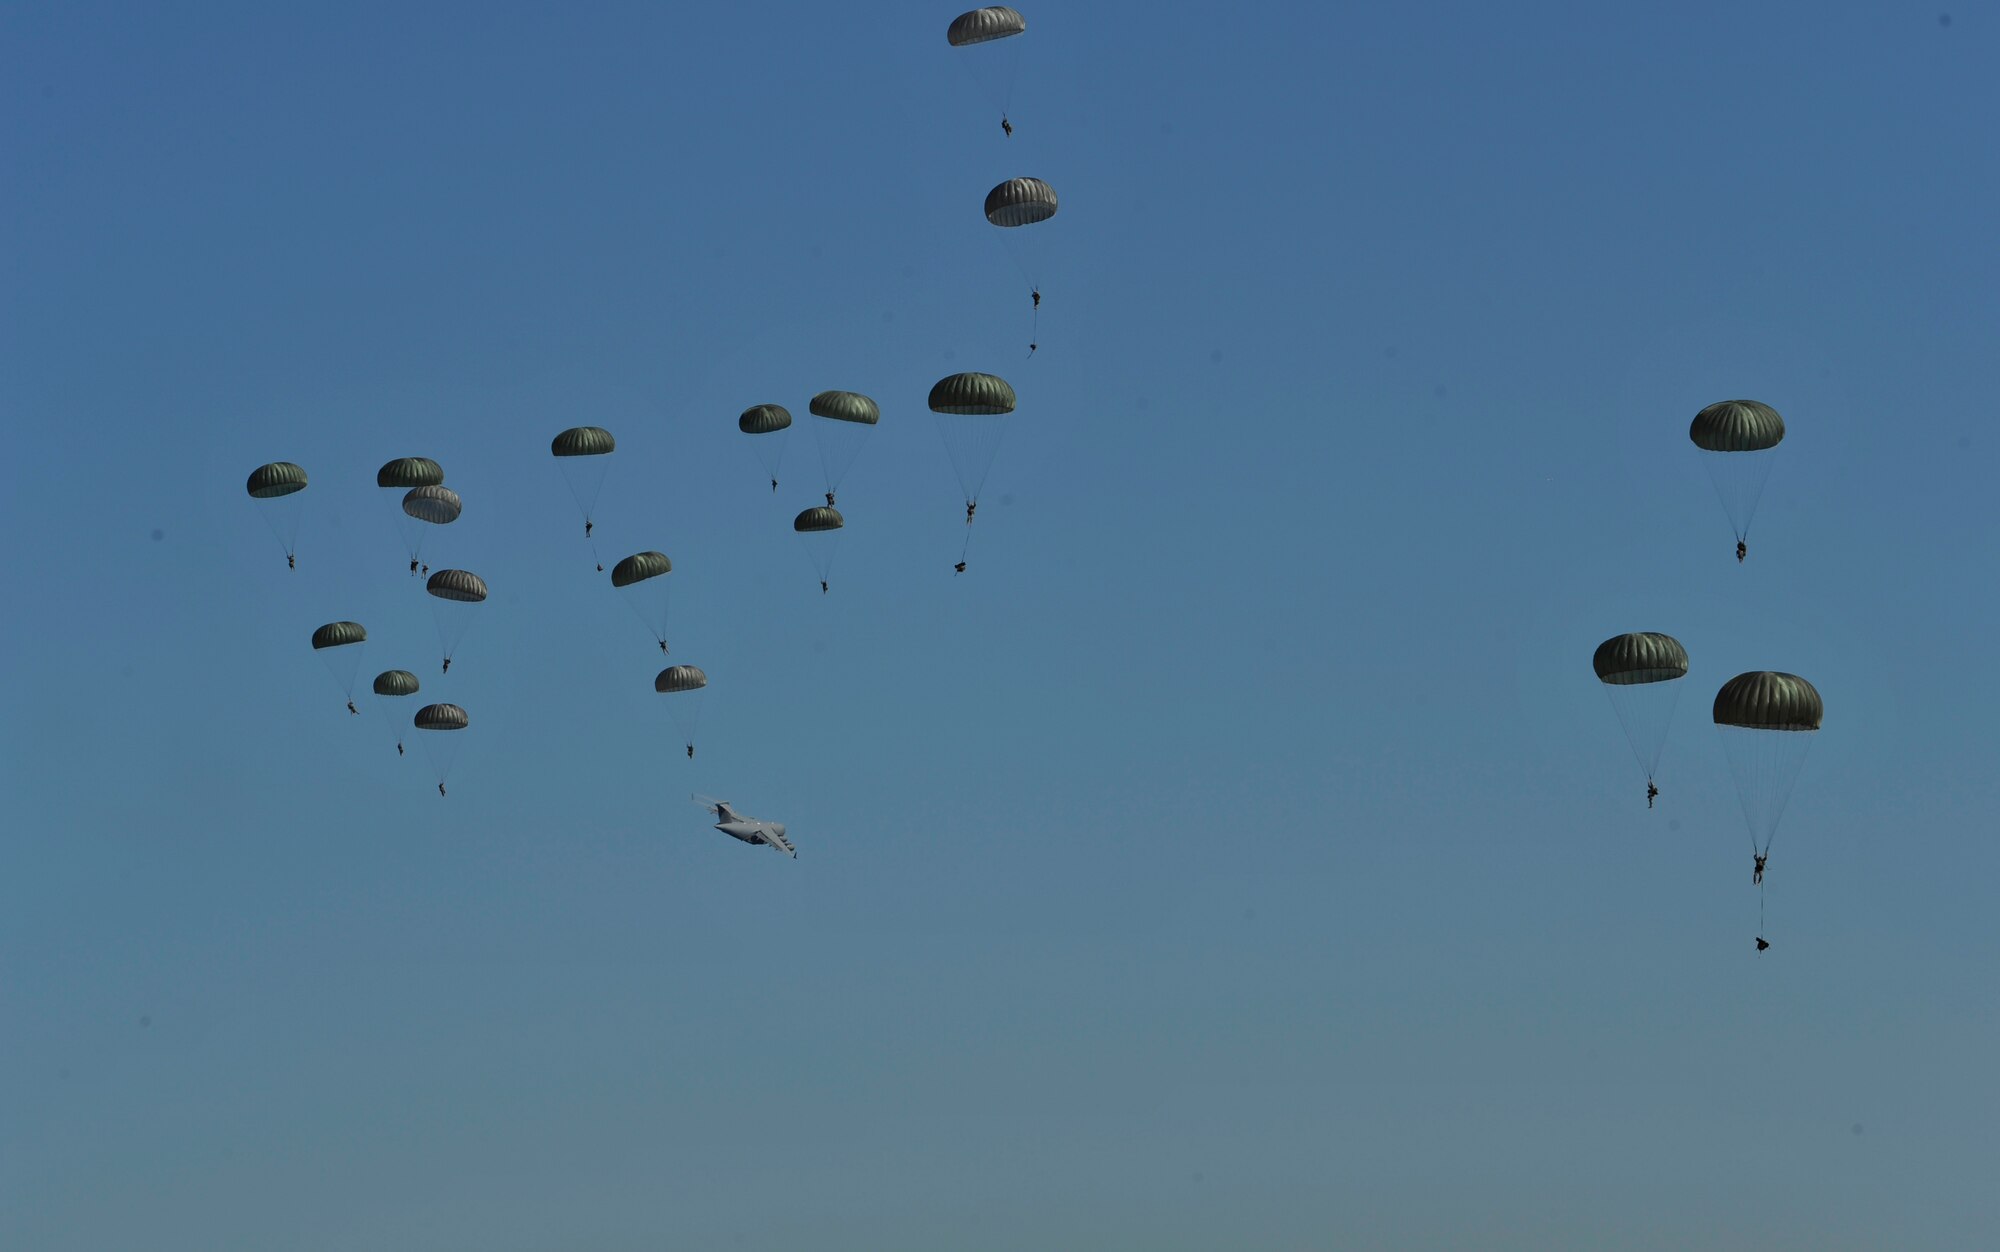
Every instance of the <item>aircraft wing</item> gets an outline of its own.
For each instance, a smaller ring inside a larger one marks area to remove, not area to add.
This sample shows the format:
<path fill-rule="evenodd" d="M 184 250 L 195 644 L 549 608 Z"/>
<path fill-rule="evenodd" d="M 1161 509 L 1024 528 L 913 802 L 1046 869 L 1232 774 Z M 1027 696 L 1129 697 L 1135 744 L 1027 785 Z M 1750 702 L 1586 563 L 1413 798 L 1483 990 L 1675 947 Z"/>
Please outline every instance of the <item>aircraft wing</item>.
<path fill-rule="evenodd" d="M 797 854 L 795 849 L 785 837 L 767 829 L 759 829 L 758 834 L 759 840 L 796 859 Z"/>

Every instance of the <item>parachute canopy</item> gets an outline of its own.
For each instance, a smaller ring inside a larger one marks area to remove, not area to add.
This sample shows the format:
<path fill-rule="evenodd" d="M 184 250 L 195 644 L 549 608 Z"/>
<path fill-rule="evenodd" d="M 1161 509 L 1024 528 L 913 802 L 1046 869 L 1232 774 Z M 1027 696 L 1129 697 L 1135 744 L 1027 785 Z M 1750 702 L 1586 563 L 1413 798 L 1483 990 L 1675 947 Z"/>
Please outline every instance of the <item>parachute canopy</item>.
<path fill-rule="evenodd" d="M 413 724 L 419 730 L 449 731 L 466 729 L 469 725 L 468 715 L 462 707 L 447 702 L 424 706 L 414 715 Z"/>
<path fill-rule="evenodd" d="M 1041 179 L 1022 177 L 1004 181 L 989 191 L 984 204 L 985 216 L 993 225 L 1003 227 L 1019 227 L 1042 222 L 1051 218 L 1057 213 L 1057 197 L 1052 187 Z"/>
<path fill-rule="evenodd" d="M 439 525 L 450 524 L 462 515 L 462 499 L 455 491 L 436 484 L 416 486 L 406 494 L 402 503 L 403 513 L 420 521 Z"/>
<path fill-rule="evenodd" d="M 423 457 L 403 457 L 386 462 L 376 473 L 377 487 L 405 489 L 441 485 L 445 474 L 437 461 Z"/>
<path fill-rule="evenodd" d="M 837 510 L 829 506 L 815 506 L 799 513 L 794 519 L 794 531 L 801 533 L 812 533 L 838 530 L 844 527 L 844 518 Z"/>
<path fill-rule="evenodd" d="M 655 551 L 646 551 L 629 556 L 619 561 L 610 573 L 614 588 L 624 588 L 645 580 L 669 573 L 673 570 L 671 560 L 665 554 Z"/>
<path fill-rule="evenodd" d="M 1820 695 L 1810 682 L 1795 675 L 1780 672 L 1758 671 L 1741 674 L 1725 683 L 1716 695 L 1713 707 L 1713 720 L 1717 725 L 1762 730 L 1787 731 L 1818 731 L 1823 719 L 1823 705 Z"/>
<path fill-rule="evenodd" d="M 997 415 L 1011 413 L 1016 405 L 1016 395 L 1008 383 L 994 375 L 972 372 L 950 375 L 934 385 L 929 394 L 928 404 L 931 411 L 941 414 L 968 415 Z"/>
<path fill-rule="evenodd" d="M 792 426 L 792 417 L 788 410 L 781 405 L 771 404 L 759 404 L 744 410 L 738 420 L 739 429 L 742 433 L 754 435 L 774 433 Z"/>
<path fill-rule="evenodd" d="M 1689 659 L 1684 647 L 1671 636 L 1654 632 L 1635 632 L 1605 640 L 1595 651 L 1592 663 L 1597 677 L 1606 684 L 1623 685 L 1653 683 L 1683 678 L 1689 670 Z"/>
<path fill-rule="evenodd" d="M 1015 9 L 1005 6 L 989 6 L 967 12 L 952 20 L 948 29 L 948 41 L 952 47 L 961 47 L 1022 34 L 1026 28 L 1025 18 Z"/>
<path fill-rule="evenodd" d="M 707 677 L 700 668 L 690 665 L 674 665 L 663 670 L 656 676 L 655 691 L 663 694 L 696 690 L 707 687 Z"/>
<path fill-rule="evenodd" d="M 488 599 L 488 588 L 481 577 L 469 571 L 458 569 L 442 569 L 431 575 L 425 588 L 431 595 L 441 599 L 465 603 L 478 603 Z"/>
<path fill-rule="evenodd" d="M 412 672 L 404 670 L 389 670 L 377 675 L 373 681 L 373 693 L 379 696 L 407 696 L 417 693 L 420 688 L 419 680 Z"/>
<path fill-rule="evenodd" d="M 589 456 L 608 454 L 615 450 L 615 438 L 605 429 L 592 426 L 569 428 L 555 436 L 551 444 L 552 454 L 557 457 Z"/>
<path fill-rule="evenodd" d="M 350 621 L 337 621 L 321 626 L 313 632 L 311 639 L 312 647 L 318 650 L 365 642 L 367 638 L 366 629 L 361 624 Z"/>
<path fill-rule="evenodd" d="M 246 485 L 247 492 L 252 498 L 263 499 L 283 497 L 305 489 L 308 484 L 306 471 L 298 465 L 290 462 L 274 462 L 260 466 L 249 475 Z"/>
<path fill-rule="evenodd" d="M 1749 400 L 1730 400 L 1709 405 L 1698 412 L 1690 426 L 1690 439 L 1697 447 L 1709 452 L 1753 452 L 1774 448 L 1784 439 L 1785 431 L 1783 419 L 1772 406 Z"/>
<path fill-rule="evenodd" d="M 848 391 L 828 390 L 816 394 L 810 402 L 809 411 L 814 415 L 833 420 L 868 425 L 878 424 L 880 417 L 879 406 L 868 396 Z"/>

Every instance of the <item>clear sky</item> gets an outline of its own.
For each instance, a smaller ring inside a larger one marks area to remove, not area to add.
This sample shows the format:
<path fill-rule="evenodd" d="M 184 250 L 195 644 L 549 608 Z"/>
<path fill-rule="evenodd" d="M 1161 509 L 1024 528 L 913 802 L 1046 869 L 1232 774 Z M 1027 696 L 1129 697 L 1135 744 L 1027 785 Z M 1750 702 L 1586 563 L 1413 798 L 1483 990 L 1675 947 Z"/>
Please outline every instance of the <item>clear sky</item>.
<path fill-rule="evenodd" d="M 0 1246 L 24 1249 L 454 1249 L 1983 1248 L 1997 1246 L 1994 769 L 1998 18 L 1990 5 L 1440 3 L 1030 7 L 1008 137 L 942 37 L 955 8 L 923 5 L 13 5 L 0 9 L 0 400 L 6 420 L 5 835 L 0 837 Z M 1778 835 L 1762 958 L 1744 825 L 1707 702 L 1729 675 L 1769 667 L 1813 679 L 1828 711 Z M 577 423 L 617 433 L 596 532 L 606 558 L 653 547 L 673 556 L 674 654 L 712 676 L 692 763 L 650 682 L 659 652 L 596 572 L 547 442 Z M 370 627 L 363 673 L 403 665 L 473 718 L 447 798 L 374 717 L 351 719 L 307 637 L 344 617 Z M 426 550 L 493 587 L 448 676 L 373 470 L 403 454 L 439 458 L 467 511 Z M 1672 632 L 1693 655 L 1653 810 L 1589 660 L 1598 641 L 1629 629 Z M 1744 563 L 1685 432 L 1696 408 L 1739 395 L 1773 403 L 1789 423 Z M 871 393 L 885 413 L 839 493 L 849 523 L 825 597 L 787 521 L 820 492 L 805 400 L 825 387 Z M 1020 395 L 958 578 L 962 503 L 924 394 L 966 368 L 1006 376 Z M 979 212 L 987 188 L 1016 174 L 1047 178 L 1063 207 L 1032 239 L 1045 299 L 1034 360 L 1023 276 Z M 310 470 L 294 572 L 242 483 L 277 458 Z M 692 791 L 789 823 L 797 862 L 710 831 Z M 761 401 L 798 416 L 775 497 L 733 418 Z"/>

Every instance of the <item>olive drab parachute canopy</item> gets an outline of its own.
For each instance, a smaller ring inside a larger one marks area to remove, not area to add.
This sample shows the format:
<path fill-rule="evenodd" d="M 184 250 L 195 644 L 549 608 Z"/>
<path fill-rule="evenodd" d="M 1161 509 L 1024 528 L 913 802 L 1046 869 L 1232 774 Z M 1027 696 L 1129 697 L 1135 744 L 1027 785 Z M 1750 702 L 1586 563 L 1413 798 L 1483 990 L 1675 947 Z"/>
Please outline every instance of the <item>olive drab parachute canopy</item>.
<path fill-rule="evenodd" d="M 818 575 L 824 594 L 830 575 L 830 568 L 837 546 L 840 531 L 844 528 L 844 517 L 835 508 L 828 506 L 816 506 L 802 511 L 795 517 L 793 525 L 795 533 L 799 534 L 808 556 Z"/>
<path fill-rule="evenodd" d="M 423 457 L 403 457 L 386 462 L 377 472 L 376 479 L 379 488 L 408 490 L 412 488 L 441 485 L 444 481 L 444 473 L 438 461 Z"/>
<path fill-rule="evenodd" d="M 1765 856 L 1815 733 L 1820 729 L 1824 710 L 1820 695 L 1809 681 L 1788 673 L 1763 671 L 1740 674 L 1724 684 L 1715 697 L 1712 717 L 1723 738 L 1756 854 Z"/>
<path fill-rule="evenodd" d="M 1700 450 L 1714 452 L 1754 452 L 1775 448 L 1785 437 L 1783 418 L 1772 407 L 1756 401 L 1734 400 L 1709 405 L 1698 413 L 1691 424 L 1690 438 Z"/>
<path fill-rule="evenodd" d="M 674 665 L 660 671 L 655 680 L 654 688 L 657 693 L 677 698 L 668 701 L 690 757 L 693 753 L 693 745 L 701 707 L 709 682 L 704 670 L 691 665 Z"/>
<path fill-rule="evenodd" d="M 474 572 L 460 569 L 442 569 L 432 574 L 426 583 L 438 629 L 444 662 L 444 671 L 448 672 L 452 659 L 475 612 L 473 607 L 488 600 L 489 591 L 486 582 Z"/>
<path fill-rule="evenodd" d="M 847 391 L 830 390 L 817 393 L 810 402 L 810 411 L 813 415 L 836 421 L 873 427 L 880 419 L 880 408 L 869 396 Z"/>
<path fill-rule="evenodd" d="M 462 498 L 452 489 L 433 484 L 415 487 L 406 493 L 402 502 L 402 510 L 405 515 L 417 521 L 434 525 L 448 525 L 459 519 L 463 511 Z"/>
<path fill-rule="evenodd" d="M 1819 731 L 1824 717 L 1823 702 L 1815 687 L 1805 679 L 1787 673 L 1763 671 L 1742 674 L 1726 683 L 1716 696 L 1712 712 L 1717 725 L 1746 729 L 1791 732 Z"/>
<path fill-rule="evenodd" d="M 1731 400 L 1711 404 L 1699 411 L 1692 421 L 1689 434 L 1716 489 L 1739 543 L 1747 542 L 1747 534 L 1774 460 L 1774 451 L 1785 436 L 1785 422 L 1774 408 L 1756 400 Z"/>
<path fill-rule="evenodd" d="M 464 709 L 454 704 L 440 703 L 425 706 L 414 715 L 413 724 L 417 729 L 436 731 L 463 730 L 469 728 L 469 718 Z"/>
<path fill-rule="evenodd" d="M 1689 659 L 1684 647 L 1671 636 L 1655 632 L 1635 632 L 1617 636 L 1600 643 L 1593 656 L 1593 670 L 1606 691 L 1632 749 L 1646 775 L 1649 786 L 1653 782 L 1680 691 L 1678 680 L 1688 675 Z"/>
<path fill-rule="evenodd" d="M 416 675 L 410 671 L 397 669 L 385 671 L 377 675 L 372 684 L 373 694 L 386 697 L 404 697 L 417 693 L 420 689 L 420 683 Z"/>
<path fill-rule="evenodd" d="M 802 511 L 794 520 L 794 531 L 801 533 L 818 533 L 841 530 L 844 526 L 844 518 L 836 509 L 826 506 L 816 506 Z"/>
<path fill-rule="evenodd" d="M 308 476 L 303 468 L 292 462 L 272 462 L 258 467 L 249 474 L 246 484 L 247 495 L 259 503 L 259 510 L 284 550 L 289 565 L 295 565 L 297 534 L 302 511 L 300 495 L 308 485 Z"/>
<path fill-rule="evenodd" d="M 427 733 L 420 736 L 437 775 L 440 791 L 455 762 L 462 740 L 460 733 L 469 728 L 469 716 L 461 706 L 448 703 L 429 704 L 417 711 L 412 720 L 415 729 Z"/>
<path fill-rule="evenodd" d="M 247 494 L 256 499 L 272 499 L 281 498 L 304 490 L 308 484 L 308 476 L 301 466 L 289 462 L 274 462 L 260 466 L 249 475 L 246 485 Z"/>
<path fill-rule="evenodd" d="M 552 455 L 560 458 L 567 457 L 607 455 L 616 449 L 615 437 L 601 427 L 585 426 L 564 430 L 552 439 L 551 448 Z"/>
<path fill-rule="evenodd" d="M 420 690 L 420 683 L 416 675 L 410 671 L 397 669 L 385 671 L 376 676 L 371 685 L 377 706 L 401 755 L 402 741 L 400 716 L 391 712 L 392 704 L 415 694 Z"/>
<path fill-rule="evenodd" d="M 738 417 L 738 430 L 747 435 L 757 436 L 752 445 L 767 473 L 774 493 L 778 487 L 778 473 L 787 441 L 783 434 L 792 426 L 792 416 L 785 407 L 775 404 L 758 404 L 744 410 Z"/>
<path fill-rule="evenodd" d="M 611 573 L 612 585 L 617 588 L 626 588 L 671 572 L 672 568 L 671 560 L 664 554 L 656 551 L 646 551 L 629 556 L 618 562 Z"/>
<path fill-rule="evenodd" d="M 947 37 L 955 59 L 974 80 L 985 103 L 999 110 L 1006 134 L 1012 135 L 1011 123 L 1007 122 L 1014 84 L 1018 71 L 1021 40 L 1015 37 L 1024 34 L 1027 25 L 1023 15 L 1009 6 L 988 6 L 961 14 L 948 25 Z"/>
<path fill-rule="evenodd" d="M 311 645 L 324 662 L 351 706 L 362 650 L 367 638 L 367 631 L 359 622 L 337 621 L 320 626 L 311 635 Z"/>
<path fill-rule="evenodd" d="M 856 392 L 829 390 L 817 394 L 810 400 L 809 413 L 824 420 L 813 423 L 822 462 L 829 505 L 869 432 L 880 422 L 880 408 L 872 398 Z"/>
<path fill-rule="evenodd" d="M 1026 29 L 1025 19 L 1017 10 L 1006 6 L 988 6 L 961 14 L 950 23 L 948 30 L 948 41 L 954 47 L 965 47 L 1022 34 Z"/>
<path fill-rule="evenodd" d="M 1001 415 L 1013 412 L 1017 402 L 1014 390 L 1005 380 L 990 374 L 967 372 L 950 375 L 933 385 L 928 398 L 928 406 L 934 413 L 960 415 Z"/>
<path fill-rule="evenodd" d="M 483 579 L 469 571 L 457 569 L 445 569 L 432 574 L 427 583 L 427 590 L 430 595 L 444 601 L 462 603 L 481 603 L 488 598 L 488 589 Z"/>
<path fill-rule="evenodd" d="M 984 206 L 985 216 L 991 224 L 1004 228 L 1017 228 L 1045 222 L 1057 214 L 1058 203 L 1056 193 L 1048 183 L 1038 178 L 1018 177 L 1001 182 L 986 195 Z"/>
<path fill-rule="evenodd" d="M 665 576 L 673 569 L 671 559 L 659 551 L 646 551 L 631 555 L 617 562 L 611 572 L 611 582 L 664 652 L 668 650 L 666 641 L 670 582 Z"/>
<path fill-rule="evenodd" d="M 581 426 L 561 431 L 551 440 L 551 453 L 557 460 L 584 522 L 586 537 L 591 537 L 597 500 L 609 465 L 608 456 L 616 449 L 616 440 L 608 430 L 594 426 Z"/>
<path fill-rule="evenodd" d="M 318 650 L 347 646 L 364 642 L 367 638 L 366 629 L 361 624 L 350 621 L 339 621 L 324 625 L 314 631 L 311 640 L 313 647 Z"/>
<path fill-rule="evenodd" d="M 696 666 L 683 664 L 671 666 L 663 670 L 656 676 L 655 691 L 662 694 L 680 693 L 706 688 L 708 681 L 705 672 Z"/>

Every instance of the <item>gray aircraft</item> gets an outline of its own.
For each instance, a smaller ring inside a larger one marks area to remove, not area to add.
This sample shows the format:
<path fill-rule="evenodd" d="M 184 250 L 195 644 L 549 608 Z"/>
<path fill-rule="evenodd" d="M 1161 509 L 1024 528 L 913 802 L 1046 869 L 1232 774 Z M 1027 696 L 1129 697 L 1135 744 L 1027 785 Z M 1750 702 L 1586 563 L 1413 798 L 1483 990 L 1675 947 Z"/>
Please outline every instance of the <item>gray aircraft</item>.
<path fill-rule="evenodd" d="M 696 794 L 692 799 L 717 819 L 715 828 L 745 843 L 769 846 L 796 858 L 796 850 L 786 837 L 786 828 L 783 823 L 764 821 L 738 814 L 727 802 Z"/>

